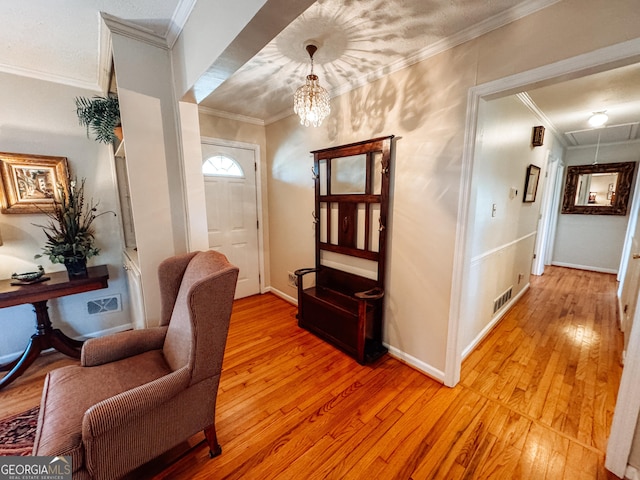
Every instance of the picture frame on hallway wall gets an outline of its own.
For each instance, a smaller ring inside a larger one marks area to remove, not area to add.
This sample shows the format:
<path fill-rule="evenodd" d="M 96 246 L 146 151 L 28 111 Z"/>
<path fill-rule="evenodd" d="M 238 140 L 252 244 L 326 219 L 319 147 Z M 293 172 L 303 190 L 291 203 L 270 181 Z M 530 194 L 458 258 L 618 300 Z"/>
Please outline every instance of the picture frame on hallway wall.
<path fill-rule="evenodd" d="M 29 214 L 53 212 L 54 200 L 58 200 L 58 185 L 62 185 L 64 190 L 68 192 L 68 163 L 66 157 L 62 157 L 14 153 L 0 153 L 0 162 L 1 212 L 11 214 Z"/>
<path fill-rule="evenodd" d="M 527 171 L 525 181 L 523 203 L 531 203 L 535 201 L 536 197 L 540 173 L 540 167 L 531 164 L 527 167 Z"/>

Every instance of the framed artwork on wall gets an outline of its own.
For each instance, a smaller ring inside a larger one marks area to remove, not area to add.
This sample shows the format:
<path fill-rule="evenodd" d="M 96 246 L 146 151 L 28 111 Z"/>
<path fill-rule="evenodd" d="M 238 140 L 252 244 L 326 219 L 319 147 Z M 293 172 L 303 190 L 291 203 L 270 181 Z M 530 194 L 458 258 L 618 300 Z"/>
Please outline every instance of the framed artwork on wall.
<path fill-rule="evenodd" d="M 533 147 L 542 146 L 543 144 L 544 139 L 545 127 L 543 126 L 535 126 L 534 128 L 533 126 L 532 141 L 532 145 Z"/>
<path fill-rule="evenodd" d="M 58 192 L 57 185 L 61 185 L 67 192 L 69 187 L 68 182 L 68 166 L 66 157 L 60 157 L 12 153 L 0 153 L 1 201 L 1 213 L 44 213 L 53 211 L 54 199 L 58 201 Z"/>
<path fill-rule="evenodd" d="M 527 172 L 525 182 L 523 202 L 527 203 L 535 202 L 540 173 L 540 168 L 532 164 L 527 167 Z"/>

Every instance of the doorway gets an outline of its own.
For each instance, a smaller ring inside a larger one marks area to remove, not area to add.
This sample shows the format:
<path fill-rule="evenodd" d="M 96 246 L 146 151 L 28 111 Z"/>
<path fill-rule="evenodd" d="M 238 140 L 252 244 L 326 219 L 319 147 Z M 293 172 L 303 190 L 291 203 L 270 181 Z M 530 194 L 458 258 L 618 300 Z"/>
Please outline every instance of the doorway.
<path fill-rule="evenodd" d="M 256 174 L 257 170 L 256 149 L 242 146 L 234 146 L 212 139 L 202 140 L 202 171 L 204 179 L 207 223 L 208 247 L 226 255 L 230 262 L 239 267 L 239 273 L 235 297 L 237 299 L 256 294 L 261 292 L 259 224 L 257 197 L 258 190 Z"/>
<path fill-rule="evenodd" d="M 445 371 L 445 384 L 452 386 L 457 384 L 460 379 L 460 371 L 462 360 L 462 348 L 459 339 L 463 322 L 465 299 L 469 294 L 469 274 L 471 254 L 472 215 L 474 211 L 470 208 L 477 128 L 478 109 L 482 99 L 504 95 L 524 90 L 530 85 L 549 84 L 562 78 L 575 78 L 636 62 L 640 39 L 636 39 L 576 57 L 538 68 L 472 88 L 469 93 L 462 173 L 459 218 L 454 265 L 447 356 Z M 638 396 L 640 389 L 637 383 L 628 382 L 631 387 L 627 390 L 621 387 L 633 372 L 640 371 L 640 355 L 631 353 L 640 351 L 640 338 L 632 337 L 629 342 L 629 350 L 622 377 L 623 378 L 614 416 L 624 419 L 613 424 L 609 442 L 610 449 L 607 453 L 608 469 L 620 476 L 620 472 L 624 473 L 624 468 L 630 447 L 630 439 L 633 435 L 637 413 L 637 404 L 633 412 L 624 411 L 624 405 L 631 403 L 631 399 Z M 618 455 L 614 457 L 611 453 L 617 449 Z"/>

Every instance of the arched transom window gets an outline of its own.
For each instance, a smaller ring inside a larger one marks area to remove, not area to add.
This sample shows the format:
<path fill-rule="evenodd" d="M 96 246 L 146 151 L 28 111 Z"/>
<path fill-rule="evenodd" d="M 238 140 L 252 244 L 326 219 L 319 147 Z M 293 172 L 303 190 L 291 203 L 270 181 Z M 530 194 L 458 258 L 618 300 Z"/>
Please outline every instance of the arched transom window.
<path fill-rule="evenodd" d="M 208 158 L 203 162 L 202 171 L 204 176 L 215 176 L 238 177 L 244 177 L 244 173 L 241 166 L 236 161 L 229 157 L 222 155 L 216 155 Z"/>

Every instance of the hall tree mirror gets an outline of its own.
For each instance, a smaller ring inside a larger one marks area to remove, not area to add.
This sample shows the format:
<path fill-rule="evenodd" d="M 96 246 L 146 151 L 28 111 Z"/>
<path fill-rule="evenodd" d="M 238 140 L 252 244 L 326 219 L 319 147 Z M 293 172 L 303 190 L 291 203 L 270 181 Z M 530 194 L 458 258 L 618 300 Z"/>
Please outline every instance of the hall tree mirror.
<path fill-rule="evenodd" d="M 631 190 L 631 185 L 635 169 L 635 162 L 616 163 L 569 166 L 567 172 L 562 209 L 561 214 L 614 215 L 626 216 Z"/>

